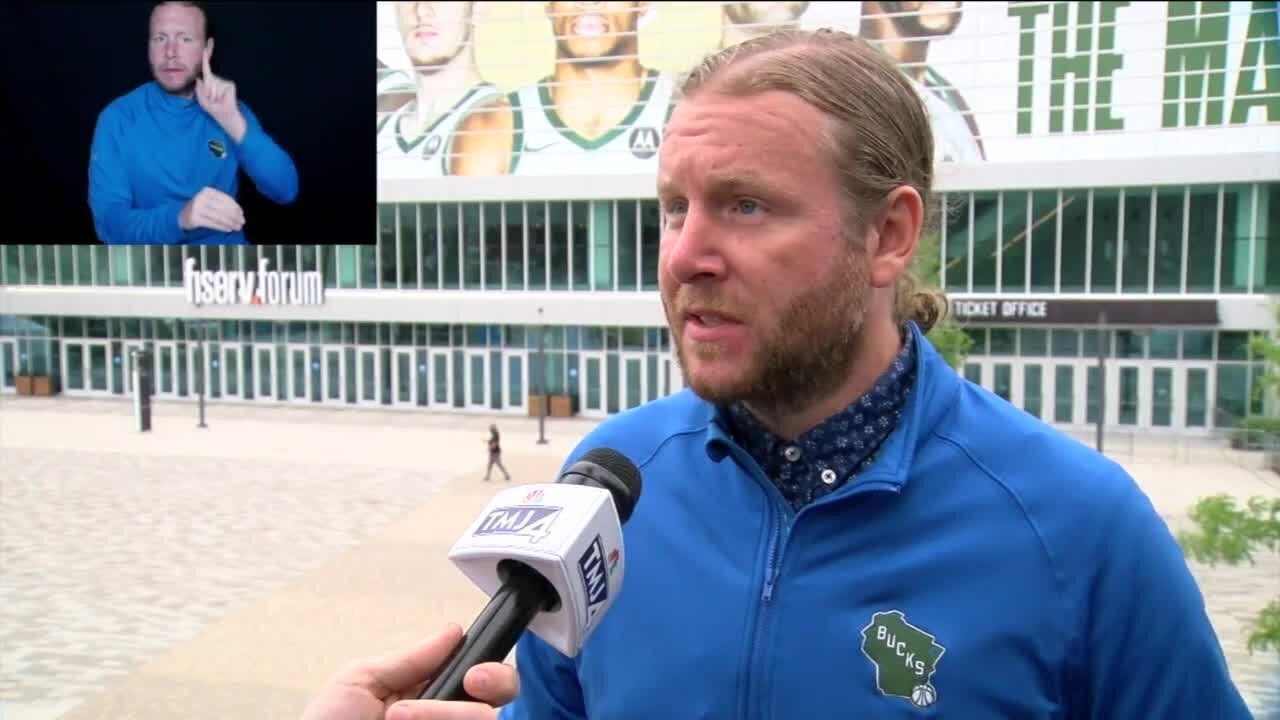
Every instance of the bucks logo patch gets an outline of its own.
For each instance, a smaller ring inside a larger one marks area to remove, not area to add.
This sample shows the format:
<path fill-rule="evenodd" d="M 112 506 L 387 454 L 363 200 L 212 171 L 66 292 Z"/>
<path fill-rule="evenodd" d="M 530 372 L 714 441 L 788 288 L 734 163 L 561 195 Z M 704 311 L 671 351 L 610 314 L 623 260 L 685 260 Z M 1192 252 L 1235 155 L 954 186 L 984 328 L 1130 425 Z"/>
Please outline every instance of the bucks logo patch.
<path fill-rule="evenodd" d="M 937 643 L 933 635 L 907 622 L 901 610 L 876 612 L 862 631 L 862 651 L 875 667 L 877 687 L 883 695 L 903 698 L 919 708 L 925 708 L 937 701 L 937 691 L 930 682 L 939 661 L 946 649 Z"/>

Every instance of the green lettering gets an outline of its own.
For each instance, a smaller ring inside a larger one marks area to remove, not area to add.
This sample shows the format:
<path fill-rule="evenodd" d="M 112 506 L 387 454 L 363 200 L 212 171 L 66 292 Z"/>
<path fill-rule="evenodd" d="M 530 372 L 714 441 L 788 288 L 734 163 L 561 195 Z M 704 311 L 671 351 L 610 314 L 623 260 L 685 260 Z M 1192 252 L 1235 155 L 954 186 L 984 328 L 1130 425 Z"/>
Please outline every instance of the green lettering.
<path fill-rule="evenodd" d="M 1228 37 L 1228 2 L 1214 1 L 1204 2 L 1178 1 L 1169 3 L 1166 37 L 1166 52 L 1162 128 L 1222 124 Z M 1179 100 L 1184 102 L 1184 113 L 1179 113 Z M 1204 113 L 1200 111 L 1204 99 Z"/>
<path fill-rule="evenodd" d="M 1072 131 L 1082 131 L 1087 129 L 1089 92 L 1089 80 L 1091 75 L 1093 26 L 1092 21 L 1093 2 L 1081 2 L 1076 4 L 1077 12 L 1076 46 L 1074 55 L 1069 55 L 1067 45 L 1070 5 L 1065 2 L 1055 2 L 1053 10 L 1053 21 L 1050 96 L 1050 109 L 1049 132 L 1054 133 L 1063 133 L 1066 81 L 1068 75 L 1074 76 L 1074 86 Z"/>
<path fill-rule="evenodd" d="M 1265 122 L 1280 120 L 1280 39 L 1277 35 L 1277 8 L 1275 2 L 1254 1 L 1250 17 L 1231 112 L 1230 124 L 1243 124 L 1247 122 L 1250 110 L 1256 107 L 1265 107 Z M 1259 62 L 1265 65 L 1262 69 L 1263 87 L 1257 88 Z"/>
<path fill-rule="evenodd" d="M 1121 130 L 1125 127 L 1123 119 L 1112 115 L 1112 74 L 1123 67 L 1123 56 L 1115 51 L 1115 27 L 1117 10 L 1130 4 L 1128 0 L 1112 0 L 1100 2 L 1100 27 L 1098 36 L 1097 75 L 1095 98 L 1094 130 Z"/>
<path fill-rule="evenodd" d="M 1008 14 L 1019 19 L 1020 32 L 1018 74 L 1017 115 L 1017 125 L 1016 132 L 1021 135 L 1030 134 L 1032 130 L 1033 92 L 1035 45 L 1035 24 L 1038 17 L 1049 10 L 1049 5 L 1044 2 L 1015 1 L 1008 3 Z"/>

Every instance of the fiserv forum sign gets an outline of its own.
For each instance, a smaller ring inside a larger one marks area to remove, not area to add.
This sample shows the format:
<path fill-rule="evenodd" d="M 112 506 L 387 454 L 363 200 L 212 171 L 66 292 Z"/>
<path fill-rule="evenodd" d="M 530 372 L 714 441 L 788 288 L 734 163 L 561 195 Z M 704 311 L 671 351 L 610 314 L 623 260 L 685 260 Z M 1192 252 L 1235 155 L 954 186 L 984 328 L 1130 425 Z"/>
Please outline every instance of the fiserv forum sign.
<path fill-rule="evenodd" d="M 269 269 L 270 259 L 260 258 L 257 271 L 221 270 L 197 270 L 195 258 L 187 258 L 184 264 L 183 283 L 187 299 L 194 305 L 215 304 L 294 305 L 316 305 L 324 303 L 324 284 L 319 271 L 278 271 Z"/>

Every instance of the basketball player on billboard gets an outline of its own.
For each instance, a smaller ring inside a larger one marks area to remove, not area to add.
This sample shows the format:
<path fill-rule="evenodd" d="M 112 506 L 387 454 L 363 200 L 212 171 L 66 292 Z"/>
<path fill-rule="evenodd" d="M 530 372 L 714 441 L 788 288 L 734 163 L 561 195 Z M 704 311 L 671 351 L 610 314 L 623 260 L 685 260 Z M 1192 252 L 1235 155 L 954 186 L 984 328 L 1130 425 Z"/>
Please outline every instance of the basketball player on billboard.
<path fill-rule="evenodd" d="M 720 47 L 722 49 L 754 37 L 760 36 L 782 29 L 798 29 L 800 18 L 811 3 L 805 2 L 730 2 L 722 4 L 722 27 Z"/>
<path fill-rule="evenodd" d="M 556 64 L 551 76 L 513 92 L 485 109 L 474 112 L 460 125 L 451 151 L 453 175 L 515 174 L 520 175 L 552 175 L 594 173 L 656 173 L 658 149 L 672 94 L 671 80 L 639 62 L 638 24 L 649 2 L 604 2 L 548 2 L 546 8 L 556 42 Z"/>
<path fill-rule="evenodd" d="M 474 17 L 476 2 L 394 2 L 396 25 L 403 50 L 412 67 L 411 72 L 388 70 L 380 60 L 378 87 L 380 102 L 379 113 L 383 112 L 382 100 L 399 96 L 408 99 L 379 117 L 377 128 L 378 177 L 439 177 L 444 175 L 449 138 L 468 111 L 502 95 L 493 84 L 482 81 L 475 62 L 474 47 Z"/>
<path fill-rule="evenodd" d="M 874 42 L 900 64 L 903 70 L 922 91 L 934 132 L 937 158 L 942 162 L 975 162 L 985 160 L 985 152 L 978 127 L 971 110 L 959 92 L 935 70 L 928 66 L 927 58 L 930 41 L 947 37 L 954 31 L 962 18 L 962 2 L 917 2 L 882 0 L 862 1 L 861 36 Z"/>

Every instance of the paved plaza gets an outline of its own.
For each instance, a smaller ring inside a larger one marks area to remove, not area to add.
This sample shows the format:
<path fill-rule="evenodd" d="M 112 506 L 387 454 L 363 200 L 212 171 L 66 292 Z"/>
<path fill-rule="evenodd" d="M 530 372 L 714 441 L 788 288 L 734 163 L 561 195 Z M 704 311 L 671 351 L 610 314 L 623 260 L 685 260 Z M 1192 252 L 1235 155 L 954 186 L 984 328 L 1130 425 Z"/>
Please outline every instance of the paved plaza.
<path fill-rule="evenodd" d="M 384 410 L 209 405 L 206 428 L 197 428 L 194 404 L 159 403 L 152 433 L 134 431 L 130 404 L 124 401 L 2 396 L 0 400 L 0 720 L 190 720 L 239 718 L 295 720 L 315 690 L 344 662 L 413 642 L 449 622 L 469 623 L 486 599 L 445 559 L 447 549 L 501 484 L 483 482 L 486 427 L 495 420 L 502 430 L 505 458 L 516 483 L 552 481 L 566 453 L 594 424 L 579 420 L 547 420 L 545 445 L 537 444 L 537 419 L 446 415 Z M 1193 566 L 1236 679 L 1258 718 L 1280 719 L 1280 664 L 1275 656 L 1245 651 L 1246 624 L 1269 599 L 1280 595 L 1280 559 L 1271 554 L 1250 568 Z M 1116 452 L 1173 527 L 1185 526 L 1185 509 L 1201 495 L 1223 491 L 1242 497 L 1280 494 L 1280 480 L 1248 457 L 1184 452 L 1162 461 L 1158 452 L 1137 452 L 1131 444 L 1129 453 Z"/>

